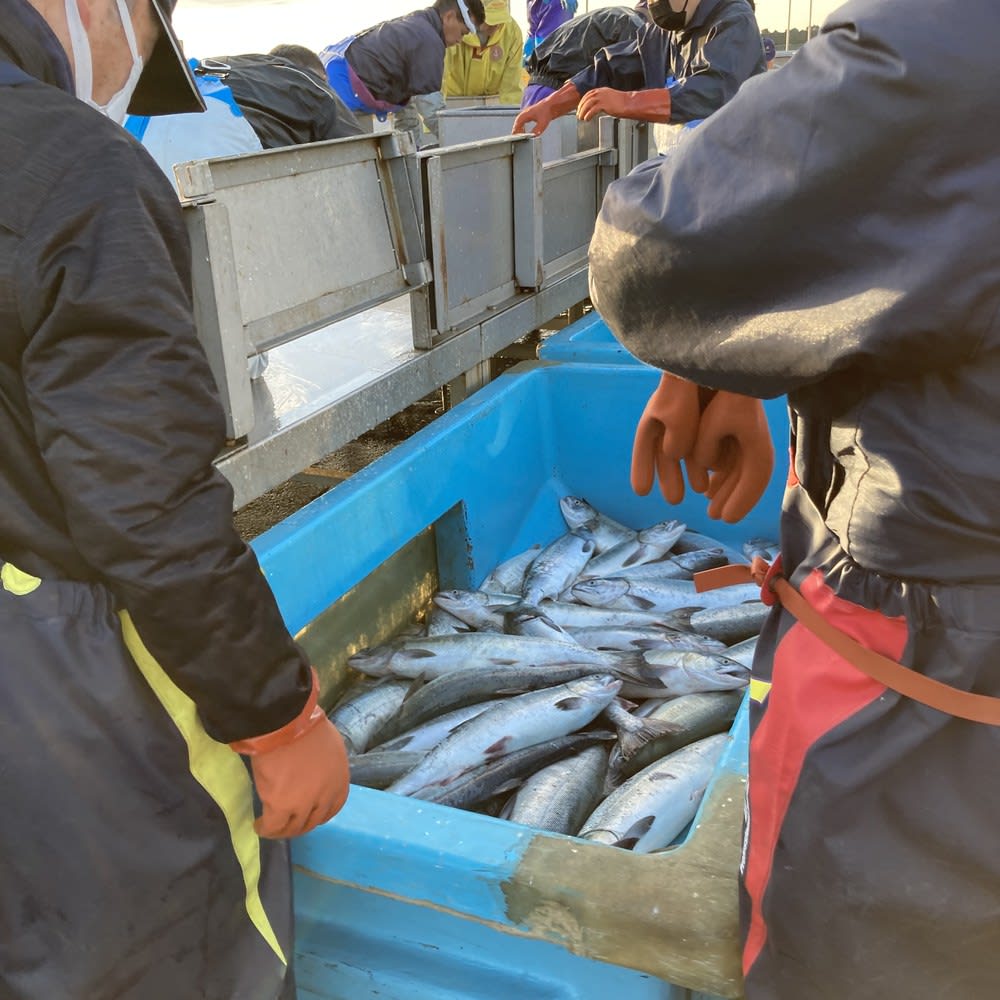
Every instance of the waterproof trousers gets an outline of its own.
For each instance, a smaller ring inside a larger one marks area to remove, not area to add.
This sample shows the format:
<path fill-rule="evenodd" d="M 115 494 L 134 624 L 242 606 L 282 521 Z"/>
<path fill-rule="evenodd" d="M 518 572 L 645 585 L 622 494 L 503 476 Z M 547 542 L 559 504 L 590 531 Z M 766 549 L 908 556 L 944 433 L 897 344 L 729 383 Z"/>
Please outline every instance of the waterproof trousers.
<path fill-rule="evenodd" d="M 761 637 L 751 683 L 751 732 L 747 827 L 741 875 L 746 1000 L 995 1000 L 1000 991 L 1000 728 L 957 719 L 886 689 L 833 652 L 785 611 L 775 610 Z M 954 687 L 1000 698 L 1000 586 L 944 586 L 895 580 L 865 570 L 848 558 L 798 485 L 789 487 L 781 534 L 787 578 L 828 621 L 868 648 Z"/>
<path fill-rule="evenodd" d="M 244 760 L 205 734 L 190 699 L 174 686 L 143 646 L 130 621 L 102 586 L 31 578 L 8 564 L 0 564 L 0 801 L 4 806 L 0 831 L 0 999 L 7 1000 L 271 1000 L 288 995 L 293 926 L 288 844 L 259 840 L 254 833 L 252 787 Z"/>

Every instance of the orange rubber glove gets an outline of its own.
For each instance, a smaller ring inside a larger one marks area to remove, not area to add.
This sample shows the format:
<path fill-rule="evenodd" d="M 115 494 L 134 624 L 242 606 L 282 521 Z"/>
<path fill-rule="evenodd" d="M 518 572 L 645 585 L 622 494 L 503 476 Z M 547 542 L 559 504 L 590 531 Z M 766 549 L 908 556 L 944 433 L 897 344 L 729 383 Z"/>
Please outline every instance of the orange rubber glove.
<path fill-rule="evenodd" d="M 651 489 L 655 471 L 664 498 L 671 504 L 679 504 L 684 498 L 684 481 L 680 462 L 693 450 L 697 438 L 701 409 L 698 386 L 665 372 L 657 388 L 650 397 L 639 421 L 634 437 L 631 470 L 631 486 L 638 495 L 647 495 Z"/>
<path fill-rule="evenodd" d="M 512 129 L 512 134 L 525 134 L 527 124 L 534 122 L 536 127 L 530 133 L 535 136 L 541 135 L 553 120 L 571 112 L 580 101 L 580 92 L 572 82 L 567 82 L 557 91 L 538 102 L 522 110 L 515 119 Z"/>
<path fill-rule="evenodd" d="M 616 117 L 636 120 L 669 123 L 671 114 L 671 100 L 669 90 L 662 88 L 633 91 L 621 91 L 608 87 L 601 87 L 588 91 L 579 102 L 577 114 L 581 120 L 588 121 L 602 112 Z"/>
<path fill-rule="evenodd" d="M 297 837 L 327 821 L 341 809 L 347 798 L 350 778 L 347 754 L 342 737 L 318 704 L 319 684 L 317 675 L 313 669 L 313 689 L 302 712 L 282 728 L 264 735 L 231 743 L 233 750 L 250 758 L 254 782 L 262 807 L 262 813 L 253 826 L 259 836 L 272 839 Z"/>
<path fill-rule="evenodd" d="M 708 516 L 733 524 L 744 518 L 760 499 L 770 480 L 774 466 L 774 448 L 762 402 L 758 399 L 720 390 L 714 394 L 702 412 L 695 443 L 685 462 L 691 488 L 710 497 Z"/>

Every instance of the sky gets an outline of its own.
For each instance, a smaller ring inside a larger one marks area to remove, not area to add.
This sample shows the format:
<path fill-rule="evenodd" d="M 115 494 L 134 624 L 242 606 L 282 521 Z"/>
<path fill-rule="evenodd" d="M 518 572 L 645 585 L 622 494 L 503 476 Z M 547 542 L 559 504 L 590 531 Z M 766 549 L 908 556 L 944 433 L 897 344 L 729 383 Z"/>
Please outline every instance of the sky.
<path fill-rule="evenodd" d="M 265 51 L 280 43 L 299 43 L 316 50 L 375 23 L 429 5 L 433 0 L 382 0 L 374 4 L 356 0 L 179 0 L 173 19 L 188 56 L 203 57 Z M 841 5 L 839 0 L 756 0 L 757 17 L 761 30 L 770 30 L 781 46 L 791 6 L 791 27 L 806 28 L 811 4 L 813 24 L 820 24 L 830 11 Z M 525 2 L 512 0 L 512 11 L 522 28 L 526 28 Z M 616 5 L 602 2 L 590 2 L 588 9 Z M 587 0 L 579 0 L 579 13 L 587 9 Z"/>

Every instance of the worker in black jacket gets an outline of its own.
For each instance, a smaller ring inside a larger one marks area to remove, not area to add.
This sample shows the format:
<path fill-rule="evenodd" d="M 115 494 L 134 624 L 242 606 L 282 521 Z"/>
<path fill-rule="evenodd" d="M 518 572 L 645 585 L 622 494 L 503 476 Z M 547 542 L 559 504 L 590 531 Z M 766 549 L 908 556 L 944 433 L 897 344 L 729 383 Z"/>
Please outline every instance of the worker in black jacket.
<path fill-rule="evenodd" d="M 0 485 L 0 858 L 0 995 L 6 997 L 152 1000 L 190 998 L 273 1000 L 291 993 L 292 917 L 288 838 L 332 816 L 347 796 L 344 743 L 318 707 L 316 674 L 290 636 L 255 558 L 232 527 L 232 489 L 212 464 L 224 441 L 223 412 L 192 321 L 190 253 L 176 196 L 148 154 L 119 126 L 128 108 L 139 114 L 197 111 L 201 101 L 169 25 L 173 0 L 0 0 Z M 263 809 L 255 828 L 252 778 Z"/>
<path fill-rule="evenodd" d="M 552 120 L 575 109 L 584 122 L 602 113 L 630 119 L 679 124 L 702 120 L 724 105 L 747 79 L 766 70 L 756 17 L 747 0 L 652 0 L 646 4 L 649 23 L 636 38 L 599 51 L 590 66 L 575 75 L 555 93 L 522 111 L 515 120 L 513 133 L 524 133 L 531 123 L 533 134 L 541 134 Z"/>
<path fill-rule="evenodd" d="M 236 103 L 266 149 L 358 135 L 362 131 L 354 116 L 328 84 L 324 67 L 317 54 L 301 45 L 282 44 L 265 54 L 250 54 L 221 57 L 202 61 L 206 72 L 220 77 L 229 87 Z"/>
<path fill-rule="evenodd" d="M 600 8 L 566 21 L 551 31 L 526 59 L 525 67 L 529 77 L 521 103 L 522 108 L 532 105 L 553 93 L 578 73 L 589 68 L 595 57 L 602 49 L 636 38 L 648 23 L 644 1 L 639 9 L 621 6 Z"/>
<path fill-rule="evenodd" d="M 348 107 L 358 115 L 374 115 L 381 119 L 407 105 L 412 97 L 441 91 L 446 48 L 458 44 L 466 33 L 475 34 L 485 19 L 483 0 L 435 0 L 433 6 L 378 24 L 357 35 L 352 35 L 322 50 L 319 55 L 326 68 L 329 83 Z"/>
<path fill-rule="evenodd" d="M 1000 460 L 996 446 L 1000 427 L 1000 145 L 993 130 L 1000 79 L 1000 6 L 967 5 L 960 20 L 942 18 L 938 0 L 850 0 L 831 14 L 819 33 L 780 70 L 754 79 L 667 156 L 641 165 L 609 188 L 590 248 L 592 301 L 629 351 L 681 378 L 718 390 L 696 420 L 696 442 L 719 397 L 789 395 L 793 462 L 781 514 L 781 561 L 765 582 L 764 597 L 775 606 L 757 647 L 750 687 L 748 818 L 742 861 L 745 994 L 748 1000 L 995 1000 L 1000 982 L 1000 850 L 1000 786 L 994 768 L 1000 756 Z M 744 403 L 731 442 L 741 439 L 753 410 Z"/>

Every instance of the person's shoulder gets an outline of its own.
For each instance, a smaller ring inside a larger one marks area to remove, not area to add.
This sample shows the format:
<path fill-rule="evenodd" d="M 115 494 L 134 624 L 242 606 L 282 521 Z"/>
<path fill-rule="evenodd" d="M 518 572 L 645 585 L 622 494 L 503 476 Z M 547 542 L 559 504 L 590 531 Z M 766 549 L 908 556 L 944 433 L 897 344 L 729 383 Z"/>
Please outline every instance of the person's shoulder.
<path fill-rule="evenodd" d="M 26 131 L 21 134 L 14 162 L 5 163 L 6 180 L 25 200 L 25 225 L 46 204 L 56 201 L 82 206 L 117 195 L 136 196 L 145 201 L 169 199 L 176 203 L 176 196 L 159 168 L 138 142 L 119 125 L 97 111 L 57 88 L 43 84 L 31 90 L 30 114 L 25 120 Z"/>

